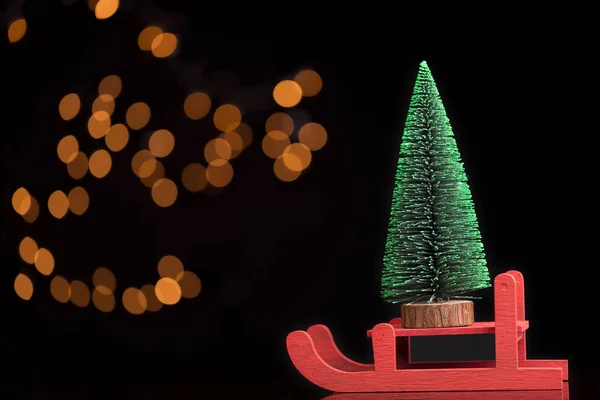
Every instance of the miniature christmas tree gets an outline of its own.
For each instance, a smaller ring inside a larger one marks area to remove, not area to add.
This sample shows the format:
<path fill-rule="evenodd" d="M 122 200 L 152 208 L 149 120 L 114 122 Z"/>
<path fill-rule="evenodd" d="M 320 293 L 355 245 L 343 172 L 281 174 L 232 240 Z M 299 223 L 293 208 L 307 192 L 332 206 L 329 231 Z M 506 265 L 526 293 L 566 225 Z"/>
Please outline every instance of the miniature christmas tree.
<path fill-rule="evenodd" d="M 434 80 L 424 60 L 420 65 L 401 143 L 391 210 L 389 229 L 385 249 L 381 296 L 384 301 L 390 303 L 404 303 L 425 301 L 429 303 L 458 299 L 472 298 L 463 294 L 491 286 L 478 224 L 467 178 L 452 130 Z"/>

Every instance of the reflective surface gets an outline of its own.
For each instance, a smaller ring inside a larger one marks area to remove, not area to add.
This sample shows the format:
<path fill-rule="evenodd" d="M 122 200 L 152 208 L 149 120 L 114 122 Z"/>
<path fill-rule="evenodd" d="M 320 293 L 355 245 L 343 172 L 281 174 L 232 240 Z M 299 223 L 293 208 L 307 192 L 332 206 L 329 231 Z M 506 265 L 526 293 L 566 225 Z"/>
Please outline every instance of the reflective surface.
<path fill-rule="evenodd" d="M 570 394 L 570 387 L 566 382 L 563 390 L 533 391 L 490 391 L 468 392 L 425 392 L 403 393 L 332 393 L 316 390 L 299 391 L 294 388 L 266 386 L 230 387 L 187 386 L 169 387 L 152 387 L 148 386 L 125 389 L 91 388 L 65 391 L 55 390 L 46 391 L 42 390 L 33 392 L 22 398 L 51 400 L 56 399 L 66 400 L 107 399 L 111 398 L 145 400 L 165 399 L 172 400 L 215 399 L 279 399 L 332 400 L 564 400 L 595 399 L 598 393 L 578 391 L 577 397 Z"/>

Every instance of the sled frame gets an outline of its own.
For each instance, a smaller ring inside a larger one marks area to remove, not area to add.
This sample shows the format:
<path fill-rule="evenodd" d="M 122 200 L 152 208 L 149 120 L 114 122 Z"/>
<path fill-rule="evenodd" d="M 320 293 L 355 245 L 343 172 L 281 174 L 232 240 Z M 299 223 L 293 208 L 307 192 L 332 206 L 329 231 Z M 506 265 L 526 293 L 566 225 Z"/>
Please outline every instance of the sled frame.
<path fill-rule="evenodd" d="M 290 333 L 287 338 L 288 353 L 294 365 L 303 376 L 316 385 L 333 392 L 418 392 L 461 391 L 562 390 L 564 381 L 568 381 L 568 360 L 529 360 L 526 354 L 526 334 L 529 324 L 525 317 L 524 282 L 522 274 L 518 271 L 512 270 L 498 275 L 494 280 L 494 322 L 480 322 L 468 327 L 403 329 L 400 319 L 394 319 L 388 323 L 379 323 L 366 334 L 372 338 L 374 364 L 357 363 L 343 355 L 336 345 L 329 329 L 324 325 L 313 325 L 305 331 L 299 330 Z M 412 364 L 397 351 L 397 337 L 478 334 L 491 333 L 495 335 L 495 361 L 451 362 Z"/>

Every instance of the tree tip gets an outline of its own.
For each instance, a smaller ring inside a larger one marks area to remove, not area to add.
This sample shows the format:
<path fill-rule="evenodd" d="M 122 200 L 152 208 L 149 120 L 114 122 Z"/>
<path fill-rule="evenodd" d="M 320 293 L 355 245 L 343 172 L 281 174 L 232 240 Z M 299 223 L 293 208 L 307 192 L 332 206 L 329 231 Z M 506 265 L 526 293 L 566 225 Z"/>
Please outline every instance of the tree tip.
<path fill-rule="evenodd" d="M 421 67 L 426 67 L 428 66 L 426 61 L 424 59 L 420 64 Z"/>

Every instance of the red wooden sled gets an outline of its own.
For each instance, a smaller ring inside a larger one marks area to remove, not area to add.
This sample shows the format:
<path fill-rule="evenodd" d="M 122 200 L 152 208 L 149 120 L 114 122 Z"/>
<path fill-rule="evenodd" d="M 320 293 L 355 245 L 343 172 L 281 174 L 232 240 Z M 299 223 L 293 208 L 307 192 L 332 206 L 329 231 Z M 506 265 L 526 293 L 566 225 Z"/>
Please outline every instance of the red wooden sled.
<path fill-rule="evenodd" d="M 374 358 L 374 364 L 358 363 L 344 356 L 338 349 L 328 328 L 324 325 L 313 325 L 307 331 L 297 330 L 287 336 L 287 349 L 293 364 L 305 378 L 320 387 L 335 392 L 430 392 L 453 391 L 506 391 L 559 390 L 563 389 L 563 381 L 568 381 L 568 360 L 529 360 L 526 356 L 526 332 L 530 324 L 525 318 L 523 275 L 517 271 L 510 271 L 499 275 L 494 280 L 495 322 L 479 322 L 467 327 L 423 329 L 403 329 L 399 318 L 377 325 L 367 334 L 372 338 Z M 476 334 L 495 333 L 496 361 L 413 364 L 397 353 L 397 337 L 406 337 L 408 342 L 411 336 L 422 336 Z"/>

